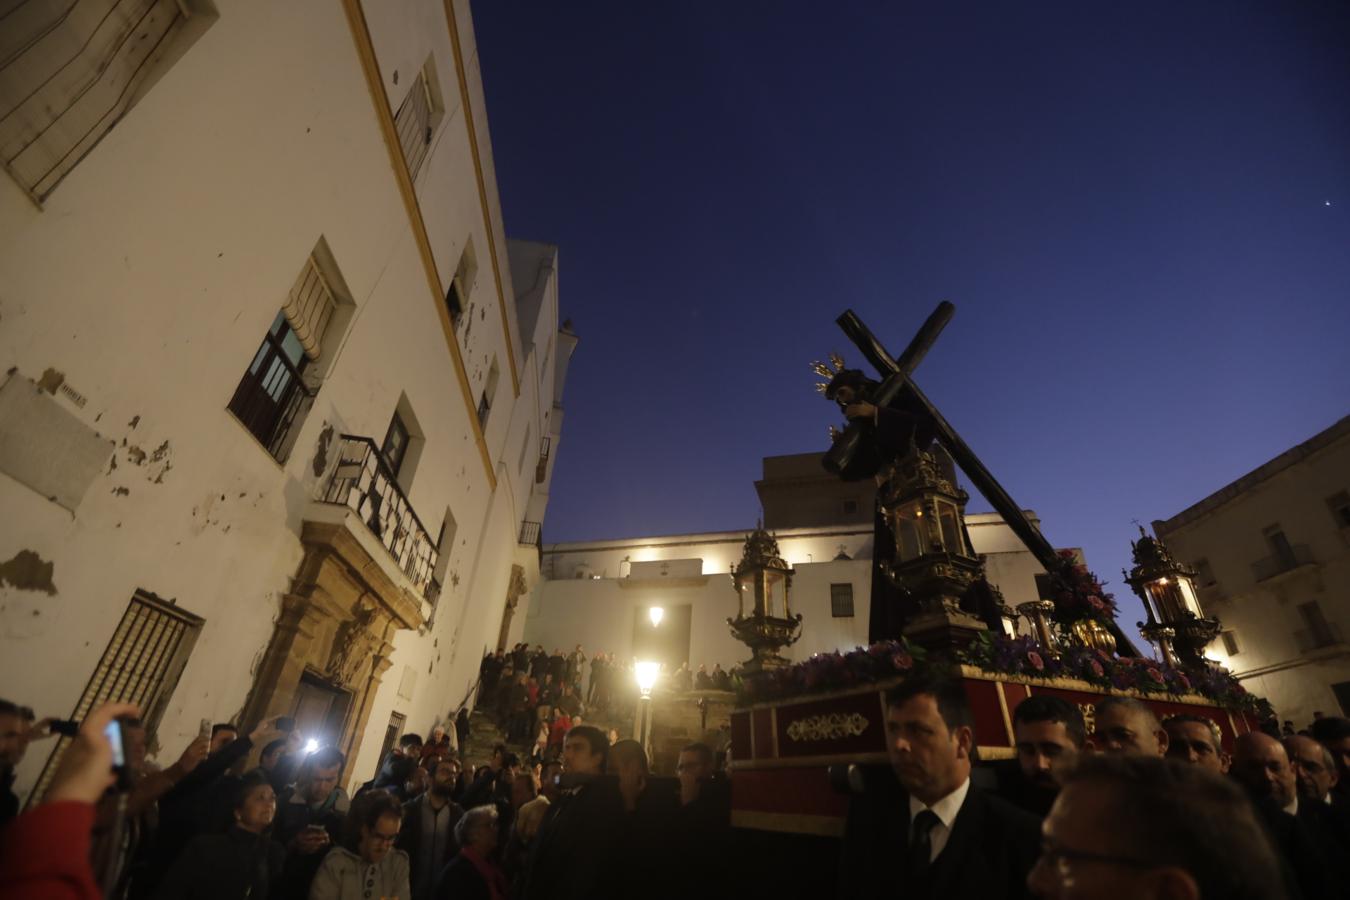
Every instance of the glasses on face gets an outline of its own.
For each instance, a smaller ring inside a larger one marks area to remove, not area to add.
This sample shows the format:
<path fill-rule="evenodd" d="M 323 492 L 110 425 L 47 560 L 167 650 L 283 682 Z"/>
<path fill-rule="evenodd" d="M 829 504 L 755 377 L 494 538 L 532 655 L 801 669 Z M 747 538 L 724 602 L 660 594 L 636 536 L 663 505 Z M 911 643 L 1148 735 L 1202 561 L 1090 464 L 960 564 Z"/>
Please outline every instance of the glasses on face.
<path fill-rule="evenodd" d="M 1085 852 L 1043 842 L 1041 854 L 1036 865 L 1044 865 L 1052 868 L 1062 877 L 1067 877 L 1075 865 L 1113 865 L 1136 869 L 1147 869 L 1156 868 L 1155 864 L 1136 858 Z"/>

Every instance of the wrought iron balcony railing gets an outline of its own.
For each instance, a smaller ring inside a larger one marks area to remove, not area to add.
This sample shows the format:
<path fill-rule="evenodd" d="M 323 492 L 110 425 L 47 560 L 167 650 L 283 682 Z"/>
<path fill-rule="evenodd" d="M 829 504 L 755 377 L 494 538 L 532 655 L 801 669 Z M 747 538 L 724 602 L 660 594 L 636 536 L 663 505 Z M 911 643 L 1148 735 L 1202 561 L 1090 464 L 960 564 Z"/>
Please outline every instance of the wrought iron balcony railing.
<path fill-rule="evenodd" d="M 388 551 L 399 568 L 412 582 L 419 593 L 434 604 L 436 591 L 432 587 L 438 552 L 434 542 L 416 514 L 374 441 L 368 437 L 344 434 L 340 436 L 339 461 L 331 480 L 321 498 L 323 502 L 346 506 L 356 512 L 366 526 Z"/>
<path fill-rule="evenodd" d="M 1257 582 L 1264 581 L 1304 565 L 1314 564 L 1315 560 L 1308 546 L 1301 544 L 1289 546 L 1287 551 L 1274 554 L 1252 564 L 1253 575 Z"/>
<path fill-rule="evenodd" d="M 520 545 L 534 546 L 538 546 L 540 542 L 541 523 L 530 521 L 523 521 L 519 541 Z"/>

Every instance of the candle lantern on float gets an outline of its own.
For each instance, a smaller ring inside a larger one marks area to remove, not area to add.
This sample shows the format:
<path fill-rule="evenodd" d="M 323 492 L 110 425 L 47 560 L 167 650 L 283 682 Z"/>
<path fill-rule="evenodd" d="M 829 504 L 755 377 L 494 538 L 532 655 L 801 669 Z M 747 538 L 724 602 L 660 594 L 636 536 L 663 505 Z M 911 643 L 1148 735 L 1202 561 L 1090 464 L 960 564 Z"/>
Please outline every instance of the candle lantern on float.
<path fill-rule="evenodd" d="M 790 593 L 793 570 L 782 558 L 775 538 L 759 525 L 745 540 L 742 559 L 732 568 L 731 574 L 738 601 L 738 616 L 727 620 L 734 636 L 751 649 L 752 657 L 743 667 L 746 674 L 753 675 L 787 666 L 790 662 L 779 653 L 780 648 L 793 644 L 800 637 L 802 616 L 790 612 Z"/>
<path fill-rule="evenodd" d="M 1140 538 L 1132 543 L 1133 567 L 1125 576 L 1125 580 L 1143 603 L 1148 621 L 1138 623 L 1141 635 L 1157 645 L 1165 661 L 1190 666 L 1204 666 L 1203 650 L 1219 633 L 1221 626 L 1217 619 L 1205 617 L 1194 587 L 1195 571 L 1175 560 L 1162 542 L 1146 533 L 1140 525 Z"/>
<path fill-rule="evenodd" d="M 989 626 L 965 607 L 968 594 L 983 577 L 983 565 L 970 546 L 963 513 L 969 495 L 956 484 L 954 463 L 942 448 L 934 446 L 931 450 L 916 450 L 896 462 L 880 490 L 882 512 L 890 528 L 895 546 L 894 560 L 885 567 L 888 579 L 914 599 L 918 608 L 904 629 L 905 636 L 919 644 L 934 648 L 963 647 Z M 997 604 L 1002 598 L 990 595 L 991 602 Z"/>

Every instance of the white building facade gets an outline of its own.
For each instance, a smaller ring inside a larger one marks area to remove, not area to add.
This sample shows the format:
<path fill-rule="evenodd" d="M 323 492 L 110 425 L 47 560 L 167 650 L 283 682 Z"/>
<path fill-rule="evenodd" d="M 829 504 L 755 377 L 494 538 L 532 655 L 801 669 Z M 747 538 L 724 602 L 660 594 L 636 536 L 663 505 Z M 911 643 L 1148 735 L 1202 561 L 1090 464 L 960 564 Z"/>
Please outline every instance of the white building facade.
<path fill-rule="evenodd" d="M 532 595 L 523 639 L 551 650 L 581 643 L 586 650 L 612 652 L 621 659 L 654 656 L 673 668 L 681 664 L 731 667 L 747 660 L 751 651 L 732 636 L 726 620 L 737 615 L 739 601 L 730 576 L 752 525 L 742 531 L 546 544 L 543 548 L 543 578 Z M 821 470 L 818 453 L 765 458 L 763 479 L 756 484 L 764 509 L 764 526 L 775 535 L 782 556 L 794 569 L 789 600 L 792 613 L 804 616 L 800 639 L 781 653 L 791 660 L 802 660 L 815 654 L 867 645 L 873 556 L 873 486 L 870 482 L 844 483 Z M 967 514 L 966 522 L 973 549 L 983 559 L 987 575 L 1011 606 L 1038 598 L 1035 576 L 1045 570 L 996 513 Z M 650 609 L 662 609 L 660 625 L 651 625 Z M 1026 512 L 1033 523 L 1040 524 L 1034 512 Z"/>
<path fill-rule="evenodd" d="M 139 701 L 166 759 L 173 760 L 205 719 L 251 725 L 267 715 L 295 715 L 306 732 L 349 753 L 345 782 L 370 777 L 382 748 L 402 730 L 424 731 L 454 712 L 473 686 L 481 654 L 523 627 L 510 611 L 538 578 L 538 538 L 560 436 L 562 384 L 577 337 L 559 321 L 557 248 L 505 239 L 468 0 L 154 3 L 144 19 L 123 22 L 114 2 L 81 3 L 79 13 L 60 19 L 60 4 L 34 0 L 6 28 L 0 106 L 13 110 L 0 127 L 0 372 L 0 694 L 48 715 L 79 717 L 108 697 Z M 20 768 L 18 790 L 31 790 L 49 764 L 38 743 Z M 47 59 L 74 60 L 54 78 Z"/>
<path fill-rule="evenodd" d="M 1318 711 L 1330 715 L 1350 715 L 1350 644 L 1345 641 L 1350 625 L 1350 420 L 1350 416 L 1170 518 L 1153 522 L 1153 530 L 1176 558 L 1197 570 L 1197 594 L 1205 612 L 1222 620 L 1221 638 L 1210 644 L 1205 654 L 1224 663 L 1254 693 L 1268 698 L 1280 716 L 1304 727 Z"/>

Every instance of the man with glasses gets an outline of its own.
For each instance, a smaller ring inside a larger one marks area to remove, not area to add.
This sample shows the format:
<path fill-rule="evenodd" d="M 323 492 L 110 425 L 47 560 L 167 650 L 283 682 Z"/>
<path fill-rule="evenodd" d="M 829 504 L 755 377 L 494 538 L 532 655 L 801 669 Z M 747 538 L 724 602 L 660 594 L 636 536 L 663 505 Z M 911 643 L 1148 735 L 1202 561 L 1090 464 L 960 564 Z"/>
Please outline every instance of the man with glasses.
<path fill-rule="evenodd" d="M 355 830 L 355 849 L 338 846 L 329 851 L 315 876 L 309 895 L 310 900 L 411 900 L 409 858 L 405 852 L 395 848 L 402 820 L 403 808 L 396 796 L 385 790 L 377 789 L 368 792 L 353 802 L 350 823 Z"/>
<path fill-rule="evenodd" d="M 1042 828 L 1043 842 L 1040 858 L 1027 880 L 1034 895 L 1052 900 L 1116 900 L 1200 900 L 1205 897 L 1232 900 L 1274 900 L 1286 897 L 1274 852 L 1242 791 L 1235 784 L 1203 767 L 1145 754 L 1085 755 L 1059 776 L 1063 787 Z"/>

